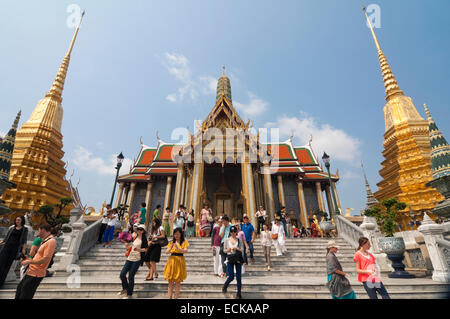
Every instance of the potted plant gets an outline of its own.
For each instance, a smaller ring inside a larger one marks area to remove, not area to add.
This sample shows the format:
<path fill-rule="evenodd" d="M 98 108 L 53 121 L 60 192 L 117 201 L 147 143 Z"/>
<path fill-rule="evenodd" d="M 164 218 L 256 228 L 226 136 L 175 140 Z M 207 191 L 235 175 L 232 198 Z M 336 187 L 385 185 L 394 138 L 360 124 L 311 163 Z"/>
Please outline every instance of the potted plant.
<path fill-rule="evenodd" d="M 405 266 L 402 261 L 404 257 L 405 248 L 405 244 L 402 237 L 394 237 L 395 228 L 398 224 L 397 220 L 399 216 L 399 211 L 403 210 L 408 206 L 404 203 L 395 198 L 390 198 L 382 201 L 381 206 L 374 206 L 365 210 L 364 215 L 371 217 L 375 217 L 381 231 L 385 236 L 378 239 L 379 246 L 382 252 L 386 253 L 388 258 L 392 261 L 392 265 L 395 271 L 388 276 L 391 278 L 412 278 L 414 276 L 404 271 Z"/>

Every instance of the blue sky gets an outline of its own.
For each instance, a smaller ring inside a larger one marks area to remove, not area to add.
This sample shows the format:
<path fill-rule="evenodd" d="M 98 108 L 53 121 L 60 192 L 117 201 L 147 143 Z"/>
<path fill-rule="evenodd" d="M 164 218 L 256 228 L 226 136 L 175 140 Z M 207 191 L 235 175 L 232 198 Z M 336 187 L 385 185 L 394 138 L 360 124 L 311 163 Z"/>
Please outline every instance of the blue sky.
<path fill-rule="evenodd" d="M 83 203 L 98 208 L 104 200 L 109 201 L 114 179 L 114 158 L 120 151 L 130 160 L 138 155 L 140 135 L 146 145 L 156 145 L 156 130 L 164 141 L 170 141 L 173 128 L 189 126 L 192 131 L 194 119 L 203 120 L 215 103 L 215 83 L 224 64 L 231 81 L 234 104 L 243 119 L 251 118 L 255 127 L 281 127 L 282 139 L 288 139 L 291 129 L 295 130 L 294 145 L 304 145 L 313 134 L 313 149 L 320 158 L 324 150 L 332 157 L 332 172 L 339 168 L 341 179 L 338 188 L 343 208 L 352 207 L 357 213 L 365 206 L 365 190 L 360 165 L 362 159 L 373 191 L 381 178 L 378 173 L 382 159 L 384 90 L 375 47 L 361 9 L 362 1 L 213 1 L 209 0 L 183 1 L 71 1 L 2 1 L 0 68 L 0 93 L 2 97 L 0 123 L 0 132 L 7 132 L 18 110 L 22 108 L 21 124 L 28 120 L 36 104 L 49 89 L 75 30 L 67 26 L 69 4 L 76 4 L 87 11 L 72 55 L 63 96 L 64 115 L 62 128 L 65 156 L 69 176 L 74 169 L 73 182 L 80 180 L 79 188 Z M 425 1 L 371 1 L 364 4 L 377 4 L 381 9 L 381 27 L 375 31 L 401 88 L 413 101 L 419 112 L 424 116 L 423 103 L 427 103 L 441 131 L 450 139 L 450 129 L 446 120 L 450 117 L 450 44 L 448 40 L 450 1 Z"/>

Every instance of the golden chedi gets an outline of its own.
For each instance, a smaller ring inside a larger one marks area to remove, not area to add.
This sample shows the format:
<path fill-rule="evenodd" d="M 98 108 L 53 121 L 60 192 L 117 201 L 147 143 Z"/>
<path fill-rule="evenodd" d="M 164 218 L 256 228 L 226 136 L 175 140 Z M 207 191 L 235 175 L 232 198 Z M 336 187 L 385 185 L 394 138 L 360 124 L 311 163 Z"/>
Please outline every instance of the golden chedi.
<path fill-rule="evenodd" d="M 437 203 L 443 200 L 442 195 L 435 189 L 424 185 L 433 179 L 431 169 L 431 159 L 429 129 L 428 121 L 422 118 L 415 107 L 410 97 L 405 96 L 400 88 L 381 48 L 366 12 L 366 16 L 376 46 L 386 93 L 386 103 L 383 110 L 385 119 L 385 130 L 382 155 L 385 159 L 382 163 L 382 168 L 379 172 L 383 180 L 376 185 L 380 188 L 374 195 L 378 201 L 393 197 L 408 205 L 406 211 L 411 210 L 415 213 L 432 210 Z M 409 216 L 405 215 L 401 220 L 401 225 L 404 230 L 410 220 Z"/>
<path fill-rule="evenodd" d="M 62 94 L 70 60 L 70 56 L 81 24 L 81 18 L 68 50 L 64 58 L 51 88 L 44 98 L 38 102 L 30 118 L 17 132 L 10 173 L 10 180 L 18 186 L 14 189 L 7 190 L 3 195 L 3 199 L 13 212 L 20 213 L 38 209 L 42 205 L 56 205 L 62 197 L 71 197 L 69 186 L 65 178 L 66 171 L 65 164 L 62 160 L 64 156 L 61 129 L 63 115 L 62 100 Z M 69 211 L 72 206 L 67 206 L 65 212 Z"/>

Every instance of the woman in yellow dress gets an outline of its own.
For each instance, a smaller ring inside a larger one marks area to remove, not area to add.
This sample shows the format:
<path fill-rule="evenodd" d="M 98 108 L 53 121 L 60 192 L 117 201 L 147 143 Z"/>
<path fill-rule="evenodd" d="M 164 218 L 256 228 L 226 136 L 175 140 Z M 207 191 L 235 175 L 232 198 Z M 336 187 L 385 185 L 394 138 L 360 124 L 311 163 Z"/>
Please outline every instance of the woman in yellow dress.
<path fill-rule="evenodd" d="M 187 278 L 186 265 L 184 254 L 188 252 L 188 248 L 189 244 L 184 238 L 184 234 L 182 228 L 175 228 L 173 235 L 173 240 L 169 243 L 165 254 L 171 254 L 168 260 L 164 269 L 164 278 L 168 283 L 168 295 L 169 299 L 172 299 L 173 286 L 175 283 L 175 290 L 174 299 L 177 299 L 180 289 L 181 282 L 182 282 Z"/>

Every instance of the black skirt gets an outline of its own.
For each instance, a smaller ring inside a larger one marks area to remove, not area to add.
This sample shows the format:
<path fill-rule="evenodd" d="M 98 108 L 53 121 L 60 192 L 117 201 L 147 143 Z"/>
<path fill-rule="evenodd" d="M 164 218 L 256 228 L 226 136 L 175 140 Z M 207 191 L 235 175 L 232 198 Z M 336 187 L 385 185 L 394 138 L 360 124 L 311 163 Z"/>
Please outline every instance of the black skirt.
<path fill-rule="evenodd" d="M 144 257 L 144 262 L 150 262 L 152 261 L 158 263 L 160 262 L 161 252 L 161 246 L 158 244 L 151 244 L 149 247 L 147 252 Z"/>

